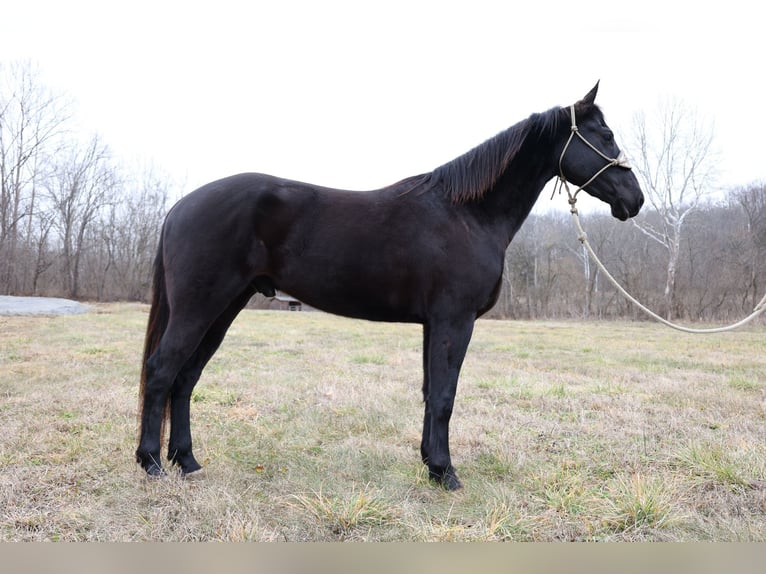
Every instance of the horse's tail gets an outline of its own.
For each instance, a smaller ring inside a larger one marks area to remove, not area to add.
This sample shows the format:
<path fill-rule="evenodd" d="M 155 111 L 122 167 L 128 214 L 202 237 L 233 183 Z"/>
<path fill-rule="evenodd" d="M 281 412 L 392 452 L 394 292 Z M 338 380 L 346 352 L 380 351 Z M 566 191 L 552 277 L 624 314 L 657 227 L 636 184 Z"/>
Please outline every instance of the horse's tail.
<path fill-rule="evenodd" d="M 169 306 L 167 296 L 163 255 L 163 241 L 161 232 L 153 269 L 152 295 L 144 347 L 139 390 L 139 423 L 141 425 L 147 374 L 147 362 L 158 346 L 167 326 L 169 319 Z M 163 413 L 160 438 L 160 444 L 164 443 L 164 435 L 166 423 L 169 413 L 169 402 L 169 395 Z"/>

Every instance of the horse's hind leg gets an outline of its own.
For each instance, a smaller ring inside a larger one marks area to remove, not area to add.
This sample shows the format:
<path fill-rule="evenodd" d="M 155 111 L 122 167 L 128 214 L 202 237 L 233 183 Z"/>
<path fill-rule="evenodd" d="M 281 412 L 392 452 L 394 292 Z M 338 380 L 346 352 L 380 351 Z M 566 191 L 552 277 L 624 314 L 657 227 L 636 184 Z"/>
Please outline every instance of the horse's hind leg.
<path fill-rule="evenodd" d="M 207 330 L 208 324 L 199 320 L 193 321 L 187 320 L 171 319 L 159 344 L 146 363 L 146 376 L 141 417 L 141 435 L 136 454 L 137 460 L 150 476 L 160 476 L 163 472 L 160 459 L 160 439 L 167 399 L 178 374 L 199 345 Z"/>
<path fill-rule="evenodd" d="M 190 422 L 190 402 L 193 389 L 200 377 L 203 370 L 222 342 L 229 327 L 255 291 L 248 288 L 240 294 L 216 320 L 207 332 L 191 358 L 185 363 L 172 385 L 170 401 L 171 430 L 168 446 L 168 459 L 174 464 L 178 465 L 184 475 L 194 472 L 202 468 L 193 455 Z"/>

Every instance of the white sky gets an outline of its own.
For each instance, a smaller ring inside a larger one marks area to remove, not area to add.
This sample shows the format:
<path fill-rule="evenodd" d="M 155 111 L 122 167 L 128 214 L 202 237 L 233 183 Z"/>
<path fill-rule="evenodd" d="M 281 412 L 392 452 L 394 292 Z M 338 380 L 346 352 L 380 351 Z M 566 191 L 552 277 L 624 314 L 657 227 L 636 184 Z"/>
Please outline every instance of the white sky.
<path fill-rule="evenodd" d="M 40 67 L 45 83 L 75 98 L 83 131 L 99 133 L 120 158 L 149 161 L 192 189 L 208 181 L 242 171 L 258 171 L 324 185 L 354 189 L 372 189 L 435 168 L 534 112 L 575 101 L 601 79 L 598 101 L 621 142 L 636 111 L 652 112 L 661 97 L 680 97 L 713 122 L 721 161 L 721 185 L 732 186 L 766 179 L 766 112 L 762 7 L 752 0 L 719 2 L 511 1 L 403 1 L 277 0 L 139 1 L 25 0 L 3 6 L 0 22 L 0 60 L 28 59 Z"/>

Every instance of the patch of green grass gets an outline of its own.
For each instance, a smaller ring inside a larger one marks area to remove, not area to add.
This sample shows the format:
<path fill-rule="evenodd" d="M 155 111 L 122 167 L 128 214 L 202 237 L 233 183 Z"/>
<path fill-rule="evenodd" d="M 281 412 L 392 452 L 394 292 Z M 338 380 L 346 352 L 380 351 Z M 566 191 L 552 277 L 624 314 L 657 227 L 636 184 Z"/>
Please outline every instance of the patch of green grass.
<path fill-rule="evenodd" d="M 500 451 L 485 449 L 472 461 L 477 468 L 482 476 L 497 480 L 502 480 L 512 476 L 515 471 L 514 465 L 512 461 Z"/>
<path fill-rule="evenodd" d="M 733 389 L 746 392 L 755 392 L 759 391 L 763 388 L 762 385 L 755 380 L 739 376 L 735 376 L 727 379 L 727 385 Z"/>
<path fill-rule="evenodd" d="M 352 356 L 350 360 L 352 364 L 357 364 L 362 365 L 366 364 L 379 365 L 383 365 L 387 364 L 387 358 L 383 355 L 376 355 L 358 354 Z"/>
<path fill-rule="evenodd" d="M 191 403 L 202 403 L 209 402 L 224 406 L 232 406 L 237 404 L 241 398 L 239 394 L 231 391 L 220 388 L 214 385 L 197 385 L 192 392 Z"/>
<path fill-rule="evenodd" d="M 487 510 L 484 525 L 484 531 L 480 539 L 487 541 L 508 541 L 519 542 L 530 541 L 534 539 L 531 525 L 520 514 L 517 507 L 506 501 L 492 503 Z"/>
<path fill-rule="evenodd" d="M 81 352 L 86 355 L 94 356 L 99 357 L 97 356 L 102 356 L 107 354 L 111 351 L 109 349 L 101 347 L 87 347 L 83 348 Z"/>
<path fill-rule="evenodd" d="M 559 383 L 548 388 L 545 392 L 546 395 L 559 398 L 563 398 L 567 396 L 568 392 L 565 383 Z"/>
<path fill-rule="evenodd" d="M 711 482 L 730 487 L 745 487 L 750 482 L 742 475 L 745 470 L 742 464 L 736 461 L 724 450 L 720 444 L 706 444 L 695 441 L 690 443 L 680 451 L 677 458 L 681 466 L 689 471 L 694 478 L 703 482 Z"/>
<path fill-rule="evenodd" d="M 673 504 L 674 494 L 671 485 L 664 484 L 656 478 L 646 477 L 636 474 L 628 477 L 623 475 L 616 478 L 604 494 L 603 515 L 603 523 L 609 528 L 615 531 L 622 532 L 663 529 L 671 525 L 675 519 Z"/>
<path fill-rule="evenodd" d="M 582 514 L 587 508 L 587 489 L 580 476 L 568 474 L 563 476 L 559 476 L 545 484 L 542 492 L 545 505 L 553 510 L 571 515 L 575 515 Z"/>
<path fill-rule="evenodd" d="M 70 421 L 76 418 L 77 416 L 76 412 L 68 410 L 65 410 L 60 413 L 60 416 L 63 420 Z"/>
<path fill-rule="evenodd" d="M 291 496 L 292 504 L 307 514 L 320 525 L 342 539 L 352 537 L 355 531 L 363 531 L 394 523 L 397 519 L 397 513 L 384 498 L 374 492 L 367 486 L 344 495 L 326 495 L 321 491 Z"/>
<path fill-rule="evenodd" d="M 514 380 L 509 380 L 505 378 L 488 378 L 482 379 L 476 382 L 476 388 L 486 390 L 491 389 L 507 389 L 515 384 Z"/>
<path fill-rule="evenodd" d="M 593 387 L 593 392 L 599 394 L 610 395 L 614 396 L 624 394 L 627 390 L 623 385 L 610 381 L 597 381 Z"/>

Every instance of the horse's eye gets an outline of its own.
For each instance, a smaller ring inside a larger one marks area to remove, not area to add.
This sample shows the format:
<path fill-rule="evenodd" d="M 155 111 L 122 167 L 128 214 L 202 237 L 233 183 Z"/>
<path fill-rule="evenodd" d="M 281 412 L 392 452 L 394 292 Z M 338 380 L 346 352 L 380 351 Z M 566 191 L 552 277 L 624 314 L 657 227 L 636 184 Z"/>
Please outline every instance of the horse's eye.
<path fill-rule="evenodd" d="M 605 131 L 603 135 L 603 138 L 605 142 L 610 143 L 614 140 L 614 136 L 612 132 L 610 131 Z"/>

